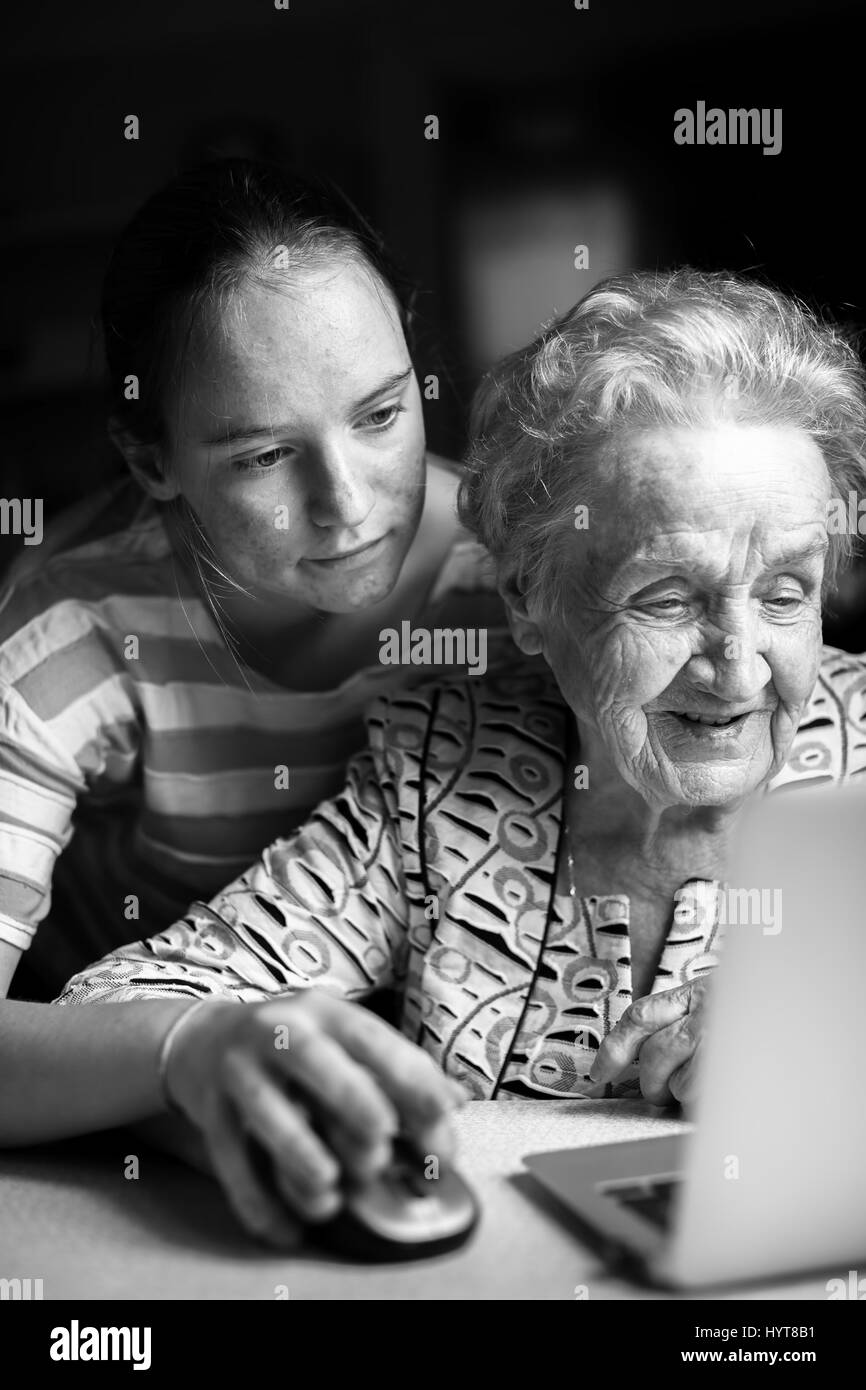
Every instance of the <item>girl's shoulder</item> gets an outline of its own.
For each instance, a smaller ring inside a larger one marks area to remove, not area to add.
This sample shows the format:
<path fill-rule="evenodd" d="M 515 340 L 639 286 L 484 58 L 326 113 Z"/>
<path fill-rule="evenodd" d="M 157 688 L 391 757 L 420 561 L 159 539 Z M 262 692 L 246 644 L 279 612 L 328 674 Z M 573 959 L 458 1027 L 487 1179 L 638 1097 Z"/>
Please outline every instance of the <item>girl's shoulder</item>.
<path fill-rule="evenodd" d="M 0 643 L 57 603 L 77 605 L 99 604 L 124 593 L 171 584 L 170 542 L 158 508 L 131 480 L 123 479 L 100 490 L 98 494 L 56 516 L 47 524 L 41 544 L 21 550 L 0 583 Z"/>
<path fill-rule="evenodd" d="M 5 687 L 14 686 L 39 669 L 55 683 L 68 681 L 70 672 L 106 666 L 125 668 L 122 658 L 124 634 L 139 632 L 143 615 L 157 599 L 159 610 L 170 605 L 177 583 L 168 537 L 158 509 L 135 484 L 124 481 L 108 487 L 86 503 L 61 514 L 47 525 L 41 544 L 22 551 L 0 583 L 0 681 Z"/>
<path fill-rule="evenodd" d="M 129 477 L 123 477 L 106 485 L 93 495 L 70 507 L 51 519 L 38 546 L 23 549 L 10 569 L 7 581 L 19 582 L 33 576 L 58 571 L 63 564 L 110 559 L 118 564 L 133 561 L 145 548 L 149 553 L 164 554 L 170 545 L 158 506 Z"/>

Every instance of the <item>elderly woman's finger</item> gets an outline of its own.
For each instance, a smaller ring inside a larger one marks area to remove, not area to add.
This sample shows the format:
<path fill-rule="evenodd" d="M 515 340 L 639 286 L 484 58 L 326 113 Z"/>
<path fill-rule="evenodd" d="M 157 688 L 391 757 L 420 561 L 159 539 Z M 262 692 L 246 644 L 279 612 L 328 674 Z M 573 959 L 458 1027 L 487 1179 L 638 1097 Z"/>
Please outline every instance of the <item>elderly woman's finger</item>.
<path fill-rule="evenodd" d="M 699 1066 L 700 1039 L 696 1040 L 694 1050 L 689 1058 L 672 1073 L 668 1081 L 668 1085 L 672 1095 L 681 1105 L 688 1106 L 695 1100 L 697 1092 L 697 1078 Z"/>
<path fill-rule="evenodd" d="M 667 1105 L 676 1099 L 671 1083 L 674 1074 L 691 1060 L 697 1045 L 699 1025 L 693 1015 L 688 1015 L 661 1029 L 645 1040 L 640 1052 L 639 1075 L 641 1093 L 647 1101 L 657 1105 Z"/>
<path fill-rule="evenodd" d="M 645 996 L 629 1005 L 619 1022 L 601 1044 L 589 1074 L 590 1080 L 595 1083 L 606 1083 L 614 1080 L 625 1068 L 636 1060 L 647 1038 L 681 1019 L 689 1013 L 694 985 L 690 982 L 671 990 Z"/>

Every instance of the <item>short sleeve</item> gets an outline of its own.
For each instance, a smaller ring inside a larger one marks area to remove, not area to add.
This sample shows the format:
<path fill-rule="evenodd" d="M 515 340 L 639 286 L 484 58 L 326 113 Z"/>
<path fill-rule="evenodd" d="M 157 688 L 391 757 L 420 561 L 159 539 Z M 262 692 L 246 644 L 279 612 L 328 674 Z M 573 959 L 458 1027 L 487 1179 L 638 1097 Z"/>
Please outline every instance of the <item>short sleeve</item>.
<path fill-rule="evenodd" d="M 79 794 L 85 790 L 85 781 L 75 760 L 63 749 L 47 727 L 13 688 L 0 683 L 0 939 L 22 950 L 28 949 L 38 925 L 50 909 L 52 877 L 56 860 L 72 836 L 73 815 Z"/>

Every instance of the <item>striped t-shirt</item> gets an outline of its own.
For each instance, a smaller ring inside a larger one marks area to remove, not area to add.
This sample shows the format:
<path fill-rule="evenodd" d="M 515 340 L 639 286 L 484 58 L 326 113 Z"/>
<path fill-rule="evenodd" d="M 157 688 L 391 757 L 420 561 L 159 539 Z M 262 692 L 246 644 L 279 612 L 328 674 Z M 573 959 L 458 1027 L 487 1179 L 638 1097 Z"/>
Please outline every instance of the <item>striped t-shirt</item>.
<path fill-rule="evenodd" d="M 0 938 L 26 951 L 26 994 L 49 999 L 75 971 L 125 942 L 159 931 L 185 912 L 191 899 L 211 896 L 259 855 L 263 847 L 304 821 L 312 808 L 341 788 L 347 761 L 364 743 L 363 711 L 374 696 L 444 669 L 434 666 L 379 665 L 361 670 L 332 690 L 292 692 L 233 658 L 196 587 L 174 555 L 160 507 L 126 480 L 48 530 L 42 545 L 25 553 L 0 590 Z M 451 548 L 421 612 L 406 615 L 417 629 L 487 628 L 489 666 L 512 655 L 487 555 L 463 534 Z"/>

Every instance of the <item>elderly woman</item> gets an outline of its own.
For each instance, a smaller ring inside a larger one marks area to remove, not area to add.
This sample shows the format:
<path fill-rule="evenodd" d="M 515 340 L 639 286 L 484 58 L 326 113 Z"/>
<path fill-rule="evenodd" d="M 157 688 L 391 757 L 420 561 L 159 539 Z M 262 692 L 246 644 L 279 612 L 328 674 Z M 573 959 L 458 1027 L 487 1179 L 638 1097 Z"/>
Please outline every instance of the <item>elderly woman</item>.
<path fill-rule="evenodd" d="M 635 1080 L 655 1102 L 688 1096 L 707 982 L 721 944 L 717 907 L 731 834 L 747 797 L 783 786 L 845 780 L 866 769 L 866 660 L 821 647 L 821 595 L 850 551 L 851 538 L 827 519 L 862 482 L 866 421 L 861 365 L 839 334 L 778 293 L 728 277 L 684 272 L 609 280 L 494 372 L 476 397 L 471 463 L 461 494 L 463 519 L 492 552 L 525 666 L 506 676 L 456 680 L 382 698 L 369 711 L 369 748 L 351 764 L 346 789 L 212 901 L 153 939 L 118 951 L 69 982 L 63 1004 L 141 1000 L 123 1028 L 128 1063 L 123 1119 L 147 1117 L 172 1102 L 198 1126 L 233 1205 L 248 1226 L 278 1238 L 273 1199 L 258 1183 L 241 1138 L 249 1130 L 273 1154 L 285 1203 L 309 1220 L 330 1215 L 339 1203 L 340 1172 L 373 1172 L 386 1161 L 390 1135 L 402 1127 L 438 1153 L 448 1146 L 449 1077 L 477 1097 L 575 1097 L 625 1093 Z M 352 1002 L 389 983 L 401 994 L 400 1035 Z M 157 1001 L 175 1009 L 168 1031 L 144 1020 Z"/>

